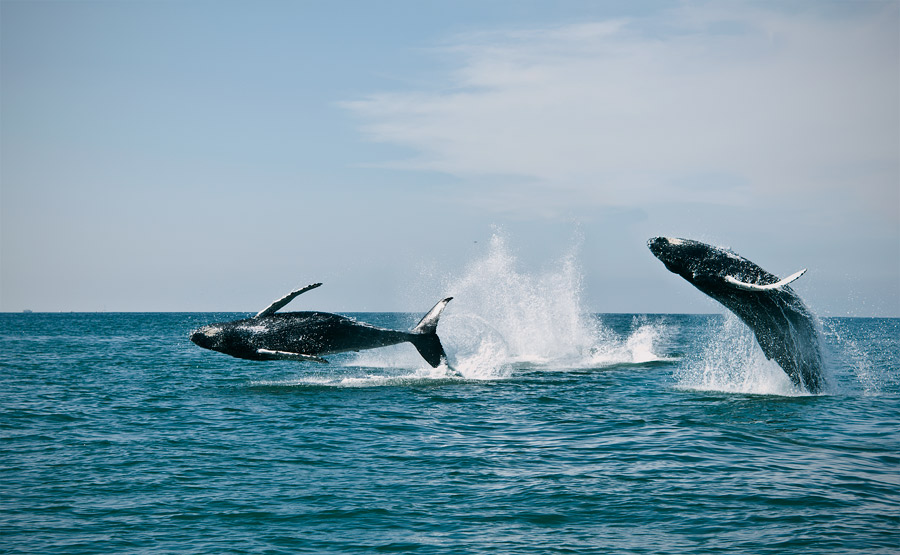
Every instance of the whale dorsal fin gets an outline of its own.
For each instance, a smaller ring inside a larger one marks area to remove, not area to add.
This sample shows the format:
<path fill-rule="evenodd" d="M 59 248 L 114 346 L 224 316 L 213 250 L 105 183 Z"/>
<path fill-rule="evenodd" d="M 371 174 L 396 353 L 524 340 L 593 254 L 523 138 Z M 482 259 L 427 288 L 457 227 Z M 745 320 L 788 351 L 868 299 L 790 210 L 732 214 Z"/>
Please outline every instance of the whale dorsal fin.
<path fill-rule="evenodd" d="M 275 301 L 269 306 L 255 315 L 254 318 L 259 318 L 271 315 L 289 303 L 297 296 L 312 289 L 316 288 L 322 285 L 322 283 L 315 283 L 291 292 L 279 299 Z"/>
<path fill-rule="evenodd" d="M 725 281 L 733 286 L 743 290 L 752 291 L 766 291 L 778 289 L 794 281 L 803 275 L 808 269 L 803 269 L 773 284 L 763 285 L 747 283 L 741 281 L 731 276 L 725 276 Z"/>

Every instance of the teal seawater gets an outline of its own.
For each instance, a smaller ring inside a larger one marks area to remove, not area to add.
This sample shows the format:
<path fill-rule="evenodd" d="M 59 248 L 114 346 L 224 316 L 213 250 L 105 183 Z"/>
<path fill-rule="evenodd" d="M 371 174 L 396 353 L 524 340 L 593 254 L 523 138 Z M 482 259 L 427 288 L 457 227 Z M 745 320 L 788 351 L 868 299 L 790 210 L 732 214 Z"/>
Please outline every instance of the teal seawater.
<path fill-rule="evenodd" d="M 824 319 L 831 383 L 828 394 L 813 396 L 787 391 L 752 354 L 741 354 L 748 337 L 722 316 L 598 315 L 603 330 L 591 352 L 545 360 L 495 360 L 450 332 L 445 343 L 462 376 L 428 368 L 410 347 L 333 356 L 329 365 L 288 362 L 254 363 L 199 349 L 186 339 L 190 328 L 242 314 L 0 314 L 0 552 L 5 553 L 560 553 L 897 553 L 900 549 L 900 319 Z M 365 314 L 358 318 L 387 327 L 409 327 L 420 314 Z M 603 356 L 604 342 L 627 349 L 632 357 Z"/>

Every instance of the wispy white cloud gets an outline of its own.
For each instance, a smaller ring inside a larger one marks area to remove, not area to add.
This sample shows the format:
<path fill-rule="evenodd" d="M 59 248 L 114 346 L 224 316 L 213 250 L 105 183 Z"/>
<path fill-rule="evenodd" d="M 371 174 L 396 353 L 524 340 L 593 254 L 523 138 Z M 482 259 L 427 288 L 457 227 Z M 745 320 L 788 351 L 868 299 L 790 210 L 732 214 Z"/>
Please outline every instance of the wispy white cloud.
<path fill-rule="evenodd" d="M 389 162 L 392 167 L 445 172 L 475 183 L 500 207 L 524 211 L 564 209 L 564 205 L 628 205 L 671 200 L 750 204 L 777 195 L 824 193 L 852 185 L 870 207 L 885 207 L 891 218 L 897 219 L 900 139 L 900 40 L 898 3 L 860 4 L 857 13 L 825 14 L 810 3 L 807 10 L 764 10 L 759 4 L 691 5 L 650 17 L 465 34 L 451 38 L 441 52 L 452 63 L 440 85 L 430 89 L 384 92 L 344 104 L 362 119 L 364 132 L 371 140 L 407 147 L 415 153 L 408 159 Z M 526 182 L 527 194 L 515 193 Z"/>

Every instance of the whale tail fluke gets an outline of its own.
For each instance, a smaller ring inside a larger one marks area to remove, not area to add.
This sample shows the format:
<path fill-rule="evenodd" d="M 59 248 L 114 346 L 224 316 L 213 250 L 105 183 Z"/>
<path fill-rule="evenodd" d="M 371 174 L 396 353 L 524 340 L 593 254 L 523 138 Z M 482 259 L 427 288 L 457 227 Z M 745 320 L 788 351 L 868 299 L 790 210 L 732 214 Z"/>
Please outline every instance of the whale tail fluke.
<path fill-rule="evenodd" d="M 418 351 L 423 358 L 433 367 L 437 367 L 446 360 L 446 355 L 442 345 L 437 335 L 436 330 L 441 313 L 452 298 L 448 297 L 438 302 L 422 319 L 411 331 L 410 341 Z"/>
<path fill-rule="evenodd" d="M 442 312 L 446 306 L 454 297 L 448 297 L 438 302 L 422 319 L 413 329 L 411 333 L 418 334 L 423 334 L 436 333 L 437 324 Z"/>
<path fill-rule="evenodd" d="M 420 335 L 413 335 L 410 341 L 429 365 L 436 368 L 446 360 L 446 355 L 441 343 L 436 333 Z"/>

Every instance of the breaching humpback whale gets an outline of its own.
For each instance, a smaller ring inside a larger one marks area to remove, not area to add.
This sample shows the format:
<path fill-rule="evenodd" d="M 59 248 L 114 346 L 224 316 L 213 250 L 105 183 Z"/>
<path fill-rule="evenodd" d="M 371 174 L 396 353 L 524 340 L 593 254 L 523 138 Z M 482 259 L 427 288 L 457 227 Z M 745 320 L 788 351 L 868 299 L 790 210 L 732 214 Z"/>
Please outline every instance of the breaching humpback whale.
<path fill-rule="evenodd" d="M 410 342 L 433 368 L 446 361 L 446 356 L 435 330 L 441 313 L 452 297 L 439 301 L 410 332 L 380 328 L 335 314 L 322 312 L 302 312 L 276 313 L 300 294 L 320 286 L 319 282 L 288 293 L 251 318 L 206 325 L 192 332 L 190 340 L 199 346 L 239 358 L 253 360 L 295 360 L 328 363 L 322 356 L 336 353 L 369 349 Z"/>
<path fill-rule="evenodd" d="M 660 237 L 648 241 L 649 250 L 672 272 L 678 274 L 701 291 L 726 307 L 750 327 L 767 358 L 775 360 L 787 374 L 795 385 L 805 387 L 810 393 L 819 393 L 825 386 L 820 336 L 814 316 L 788 284 L 803 275 L 805 269 L 783 279 L 767 272 L 752 262 L 731 251 L 692 240 Z"/>

